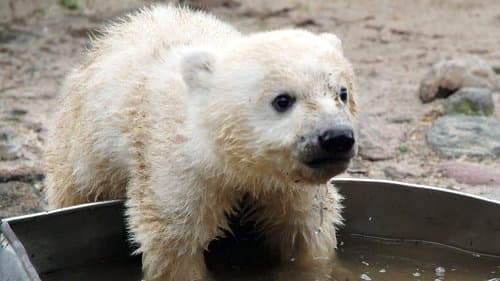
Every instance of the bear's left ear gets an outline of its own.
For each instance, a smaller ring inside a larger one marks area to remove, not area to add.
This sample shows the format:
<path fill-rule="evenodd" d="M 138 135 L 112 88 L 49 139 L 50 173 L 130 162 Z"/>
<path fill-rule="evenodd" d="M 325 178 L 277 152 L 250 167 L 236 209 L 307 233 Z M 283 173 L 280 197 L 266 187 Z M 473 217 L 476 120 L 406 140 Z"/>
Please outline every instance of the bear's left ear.
<path fill-rule="evenodd" d="M 329 41 L 331 45 L 335 47 L 337 49 L 342 53 L 343 52 L 342 45 L 342 41 L 335 35 L 331 33 L 322 33 L 321 32 L 320 37 L 325 39 Z"/>
<path fill-rule="evenodd" d="M 207 49 L 194 49 L 186 52 L 183 56 L 181 60 L 181 70 L 182 76 L 184 80 L 188 87 L 192 90 L 207 88 L 211 83 L 210 78 L 214 71 L 215 66 L 217 59 L 217 57 L 214 51 Z"/>

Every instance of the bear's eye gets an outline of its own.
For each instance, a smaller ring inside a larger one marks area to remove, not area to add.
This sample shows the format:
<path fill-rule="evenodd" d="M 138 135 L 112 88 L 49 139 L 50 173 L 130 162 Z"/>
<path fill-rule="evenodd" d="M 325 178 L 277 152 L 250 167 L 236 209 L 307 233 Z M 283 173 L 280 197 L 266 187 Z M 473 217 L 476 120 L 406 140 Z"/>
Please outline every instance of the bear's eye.
<path fill-rule="evenodd" d="M 290 95 L 291 94 L 286 93 L 278 95 L 273 101 L 272 104 L 276 111 L 280 112 L 284 112 L 290 108 L 295 102 L 295 98 Z"/>
<path fill-rule="evenodd" d="M 345 102 L 347 101 L 348 96 L 348 92 L 346 87 L 341 87 L 340 90 L 339 96 L 342 101 Z"/>

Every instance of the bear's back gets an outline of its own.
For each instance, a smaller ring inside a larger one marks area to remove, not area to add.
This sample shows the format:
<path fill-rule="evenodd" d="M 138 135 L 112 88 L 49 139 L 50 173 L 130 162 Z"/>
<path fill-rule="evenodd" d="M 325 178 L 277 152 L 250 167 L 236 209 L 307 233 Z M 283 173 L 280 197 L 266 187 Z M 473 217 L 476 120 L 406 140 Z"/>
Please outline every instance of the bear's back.
<path fill-rule="evenodd" d="M 218 45 L 224 44 L 229 39 L 240 36 L 239 32 L 229 24 L 219 20 L 213 16 L 200 11 L 194 11 L 187 8 L 177 7 L 170 5 L 157 5 L 150 8 L 147 8 L 121 19 L 103 30 L 103 36 L 94 41 L 94 51 L 117 52 L 132 48 L 137 48 L 154 50 L 156 48 L 167 49 L 179 46 L 189 46 L 208 45 L 216 47 Z"/>
<path fill-rule="evenodd" d="M 215 47 L 224 45 L 227 41 L 240 36 L 239 32 L 229 25 L 207 14 L 173 6 L 157 5 L 142 10 L 107 26 L 100 35 L 93 39 L 92 46 L 82 63 L 67 78 L 63 86 L 54 120 L 49 129 L 50 140 L 45 149 L 47 175 L 48 197 L 51 207 L 60 207 L 97 200 L 120 198 L 125 195 L 125 184 L 130 176 L 128 171 L 131 155 L 131 146 L 135 143 L 155 143 L 153 151 L 161 151 L 164 156 L 169 155 L 175 145 L 184 141 L 182 134 L 186 116 L 186 89 L 180 74 L 180 51 L 185 47 L 208 46 Z M 143 148 L 138 154 L 143 154 L 147 149 Z"/>

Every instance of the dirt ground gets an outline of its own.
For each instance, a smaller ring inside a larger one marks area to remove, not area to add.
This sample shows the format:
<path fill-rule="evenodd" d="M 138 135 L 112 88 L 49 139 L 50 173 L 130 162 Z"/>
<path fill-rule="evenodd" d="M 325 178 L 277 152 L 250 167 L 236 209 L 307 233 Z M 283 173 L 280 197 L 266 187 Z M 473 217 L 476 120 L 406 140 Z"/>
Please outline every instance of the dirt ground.
<path fill-rule="evenodd" d="M 208 0 L 186 2 L 203 7 L 246 32 L 287 27 L 299 27 L 318 32 L 333 32 L 342 39 L 346 55 L 356 68 L 359 91 L 359 110 L 363 116 L 360 126 L 369 126 L 384 133 L 385 127 L 390 127 L 394 138 L 390 145 L 397 152 L 390 160 L 372 161 L 358 157 L 344 176 L 393 179 L 454 189 L 500 199 L 500 185 L 469 185 L 444 176 L 439 170 L 440 165 L 450 160 L 437 154 L 427 144 L 425 135 L 432 122 L 442 111 L 441 101 L 423 105 L 418 98 L 417 92 L 420 81 L 433 64 L 441 59 L 472 54 L 479 56 L 495 67 L 500 66 L 500 2 L 496 0 L 473 1 L 451 0 L 393 1 L 389 0 L 283 1 Z M 88 35 L 111 19 L 149 3 L 141 1 L 50 0 L 0 0 L 0 159 L 0 217 L 40 211 L 47 207 L 43 199 L 43 168 L 42 153 L 44 144 L 51 141 L 46 135 L 51 115 L 57 106 L 56 97 L 64 77 L 83 57 L 85 49 L 90 46 Z M 461 158 L 452 161 L 479 163 L 488 167 L 500 167 L 500 158 Z M 495 118 L 500 119 L 500 104 L 497 97 Z"/>

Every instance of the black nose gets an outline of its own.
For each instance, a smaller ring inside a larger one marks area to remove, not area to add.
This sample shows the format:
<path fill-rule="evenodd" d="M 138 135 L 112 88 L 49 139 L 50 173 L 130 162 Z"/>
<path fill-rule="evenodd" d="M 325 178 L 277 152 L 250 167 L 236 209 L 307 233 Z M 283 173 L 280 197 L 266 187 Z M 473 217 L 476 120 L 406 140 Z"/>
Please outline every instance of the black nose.
<path fill-rule="evenodd" d="M 328 152 L 347 152 L 352 149 L 355 142 L 354 135 L 352 129 L 346 128 L 339 128 L 337 129 L 331 129 L 327 130 L 321 134 L 318 138 L 321 148 Z"/>

